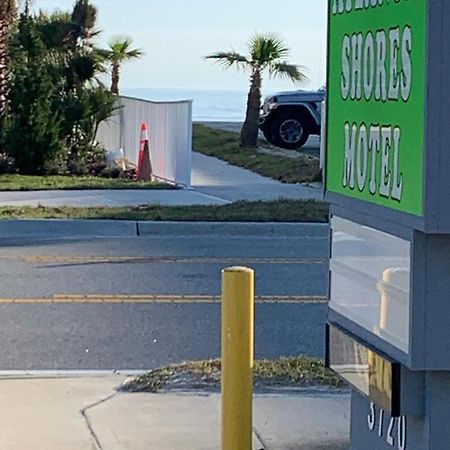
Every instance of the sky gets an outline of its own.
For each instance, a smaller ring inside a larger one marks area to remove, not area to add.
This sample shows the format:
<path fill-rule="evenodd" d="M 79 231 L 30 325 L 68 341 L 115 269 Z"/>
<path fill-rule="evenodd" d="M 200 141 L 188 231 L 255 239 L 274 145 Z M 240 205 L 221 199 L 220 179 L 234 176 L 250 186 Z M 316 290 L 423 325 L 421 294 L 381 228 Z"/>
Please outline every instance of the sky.
<path fill-rule="evenodd" d="M 127 63 L 123 68 L 121 87 L 129 87 L 246 90 L 248 86 L 248 74 L 232 68 L 225 70 L 211 61 L 203 60 L 205 55 L 219 51 L 234 50 L 244 54 L 247 50 L 246 44 L 253 32 L 275 32 L 281 36 L 291 50 L 290 62 L 305 66 L 308 82 L 301 84 L 300 88 L 315 89 L 324 84 L 326 73 L 326 16 L 327 0 L 285 0 L 281 2 L 274 0 L 91 0 L 99 9 L 99 28 L 104 31 L 99 39 L 103 46 L 112 36 L 125 35 L 133 38 L 135 46 L 144 49 L 145 55 L 141 60 Z M 35 0 L 35 7 L 48 11 L 56 9 L 71 10 L 75 0 Z M 265 90 L 292 89 L 294 85 L 287 81 L 266 79 L 264 83 Z"/>

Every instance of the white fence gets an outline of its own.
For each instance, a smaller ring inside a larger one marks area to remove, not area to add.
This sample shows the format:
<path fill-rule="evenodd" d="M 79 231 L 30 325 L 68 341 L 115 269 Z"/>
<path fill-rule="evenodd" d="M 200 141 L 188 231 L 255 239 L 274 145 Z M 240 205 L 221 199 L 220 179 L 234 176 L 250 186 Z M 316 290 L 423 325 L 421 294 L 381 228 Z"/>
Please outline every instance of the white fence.
<path fill-rule="evenodd" d="M 155 102 L 120 96 L 118 100 L 119 108 L 115 115 L 100 125 L 96 139 L 109 151 L 117 150 L 122 148 L 126 157 L 133 163 L 137 164 L 141 123 L 146 122 L 149 128 L 150 152 L 153 174 L 157 178 L 187 188 L 191 188 L 192 136 L 192 100 L 173 102 Z"/>

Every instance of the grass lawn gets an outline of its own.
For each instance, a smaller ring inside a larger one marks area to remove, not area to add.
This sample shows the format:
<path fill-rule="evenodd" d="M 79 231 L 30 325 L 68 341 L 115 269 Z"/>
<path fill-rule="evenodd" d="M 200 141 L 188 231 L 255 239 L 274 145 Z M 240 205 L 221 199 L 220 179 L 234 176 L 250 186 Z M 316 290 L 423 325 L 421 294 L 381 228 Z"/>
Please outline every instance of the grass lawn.
<path fill-rule="evenodd" d="M 290 386 L 309 388 L 313 387 L 346 388 L 342 380 L 324 366 L 323 361 L 318 359 L 301 356 L 290 358 L 280 358 L 273 360 L 256 360 L 254 366 L 254 385 L 263 387 Z M 210 360 L 208 361 L 193 361 L 154 370 L 146 374 L 127 379 L 122 386 L 122 391 L 135 392 L 157 392 L 163 389 L 169 390 L 173 388 L 177 389 L 196 388 L 220 388 L 221 366 L 220 360 Z"/>
<path fill-rule="evenodd" d="M 24 191 L 47 190 L 79 190 L 94 189 L 173 189 L 173 186 L 159 182 L 140 182 L 126 179 L 112 178 L 106 178 L 90 176 L 32 176 L 12 174 L 2 174 L 0 177 L 0 191 Z"/>
<path fill-rule="evenodd" d="M 239 133 L 223 130 L 218 130 L 199 124 L 194 124 L 193 133 L 193 149 L 208 156 L 213 156 L 228 162 L 233 165 L 245 168 L 262 175 L 287 183 L 297 183 L 320 181 L 319 160 L 309 155 L 303 154 L 296 158 L 289 158 L 285 156 L 263 153 L 254 148 L 241 148 L 239 142 Z M 88 176 L 32 176 L 13 174 L 1 174 L 0 179 L 0 191 L 68 190 L 105 189 L 173 189 L 173 186 L 158 182 L 139 182 L 127 179 L 107 178 Z"/>
<path fill-rule="evenodd" d="M 85 208 L 63 207 L 0 207 L 0 219 L 103 219 L 153 221 L 229 221 L 246 222 L 328 222 L 328 203 L 309 200 L 280 200 L 276 201 L 261 201 L 253 202 L 241 201 L 226 205 L 212 206 L 172 206 L 146 205 L 138 207 L 105 207 Z"/>
<path fill-rule="evenodd" d="M 257 148 L 241 148 L 239 142 L 239 134 L 231 131 L 221 130 L 214 129 L 201 124 L 194 124 L 193 133 L 193 149 L 208 156 L 213 156 L 228 162 L 233 165 L 245 168 L 264 176 L 269 177 L 287 183 L 298 183 L 319 181 L 320 177 L 319 160 L 309 155 L 303 154 L 294 159 L 283 156 L 269 154 L 258 152 Z"/>

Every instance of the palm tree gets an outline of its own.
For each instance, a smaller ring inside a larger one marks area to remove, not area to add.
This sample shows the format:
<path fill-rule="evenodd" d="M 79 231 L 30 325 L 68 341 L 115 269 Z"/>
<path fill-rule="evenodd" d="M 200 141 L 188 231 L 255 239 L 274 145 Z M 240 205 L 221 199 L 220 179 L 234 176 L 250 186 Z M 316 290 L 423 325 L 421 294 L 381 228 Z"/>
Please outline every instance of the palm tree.
<path fill-rule="evenodd" d="M 100 52 L 111 64 L 111 92 L 114 94 L 119 94 L 119 90 L 120 72 L 121 66 L 125 61 L 138 58 L 144 55 L 143 49 L 131 49 L 132 39 L 128 37 L 114 37 L 108 42 L 109 48 Z"/>
<path fill-rule="evenodd" d="M 0 113 L 5 110 L 7 101 L 7 89 L 9 49 L 10 35 L 11 27 L 17 15 L 17 7 L 16 0 L 0 0 Z"/>
<path fill-rule="evenodd" d="M 261 94 L 262 78 L 263 72 L 267 69 L 270 77 L 275 77 L 286 78 L 294 82 L 304 81 L 306 77 L 302 71 L 302 67 L 297 65 L 291 64 L 286 60 L 290 51 L 281 38 L 274 34 L 263 34 L 257 33 L 253 35 L 248 44 L 249 48 L 249 55 L 245 56 L 233 51 L 227 52 L 219 52 L 206 56 L 206 59 L 211 59 L 215 60 L 225 68 L 235 66 L 239 69 L 248 69 L 250 72 L 250 89 L 248 95 L 246 117 L 242 127 L 240 137 L 242 146 L 251 146 L 255 147 L 257 145 L 259 114 L 261 103 Z"/>

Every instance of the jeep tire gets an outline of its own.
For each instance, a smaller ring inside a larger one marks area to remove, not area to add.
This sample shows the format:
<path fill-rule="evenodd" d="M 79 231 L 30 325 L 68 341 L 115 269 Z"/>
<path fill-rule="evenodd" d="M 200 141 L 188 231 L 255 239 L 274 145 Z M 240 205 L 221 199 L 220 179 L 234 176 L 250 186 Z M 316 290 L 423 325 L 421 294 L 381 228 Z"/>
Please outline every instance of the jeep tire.
<path fill-rule="evenodd" d="M 309 129 L 307 119 L 299 113 L 294 111 L 281 113 L 274 117 L 272 124 L 271 143 L 281 148 L 297 150 L 301 148 L 307 141 L 309 137 Z"/>

